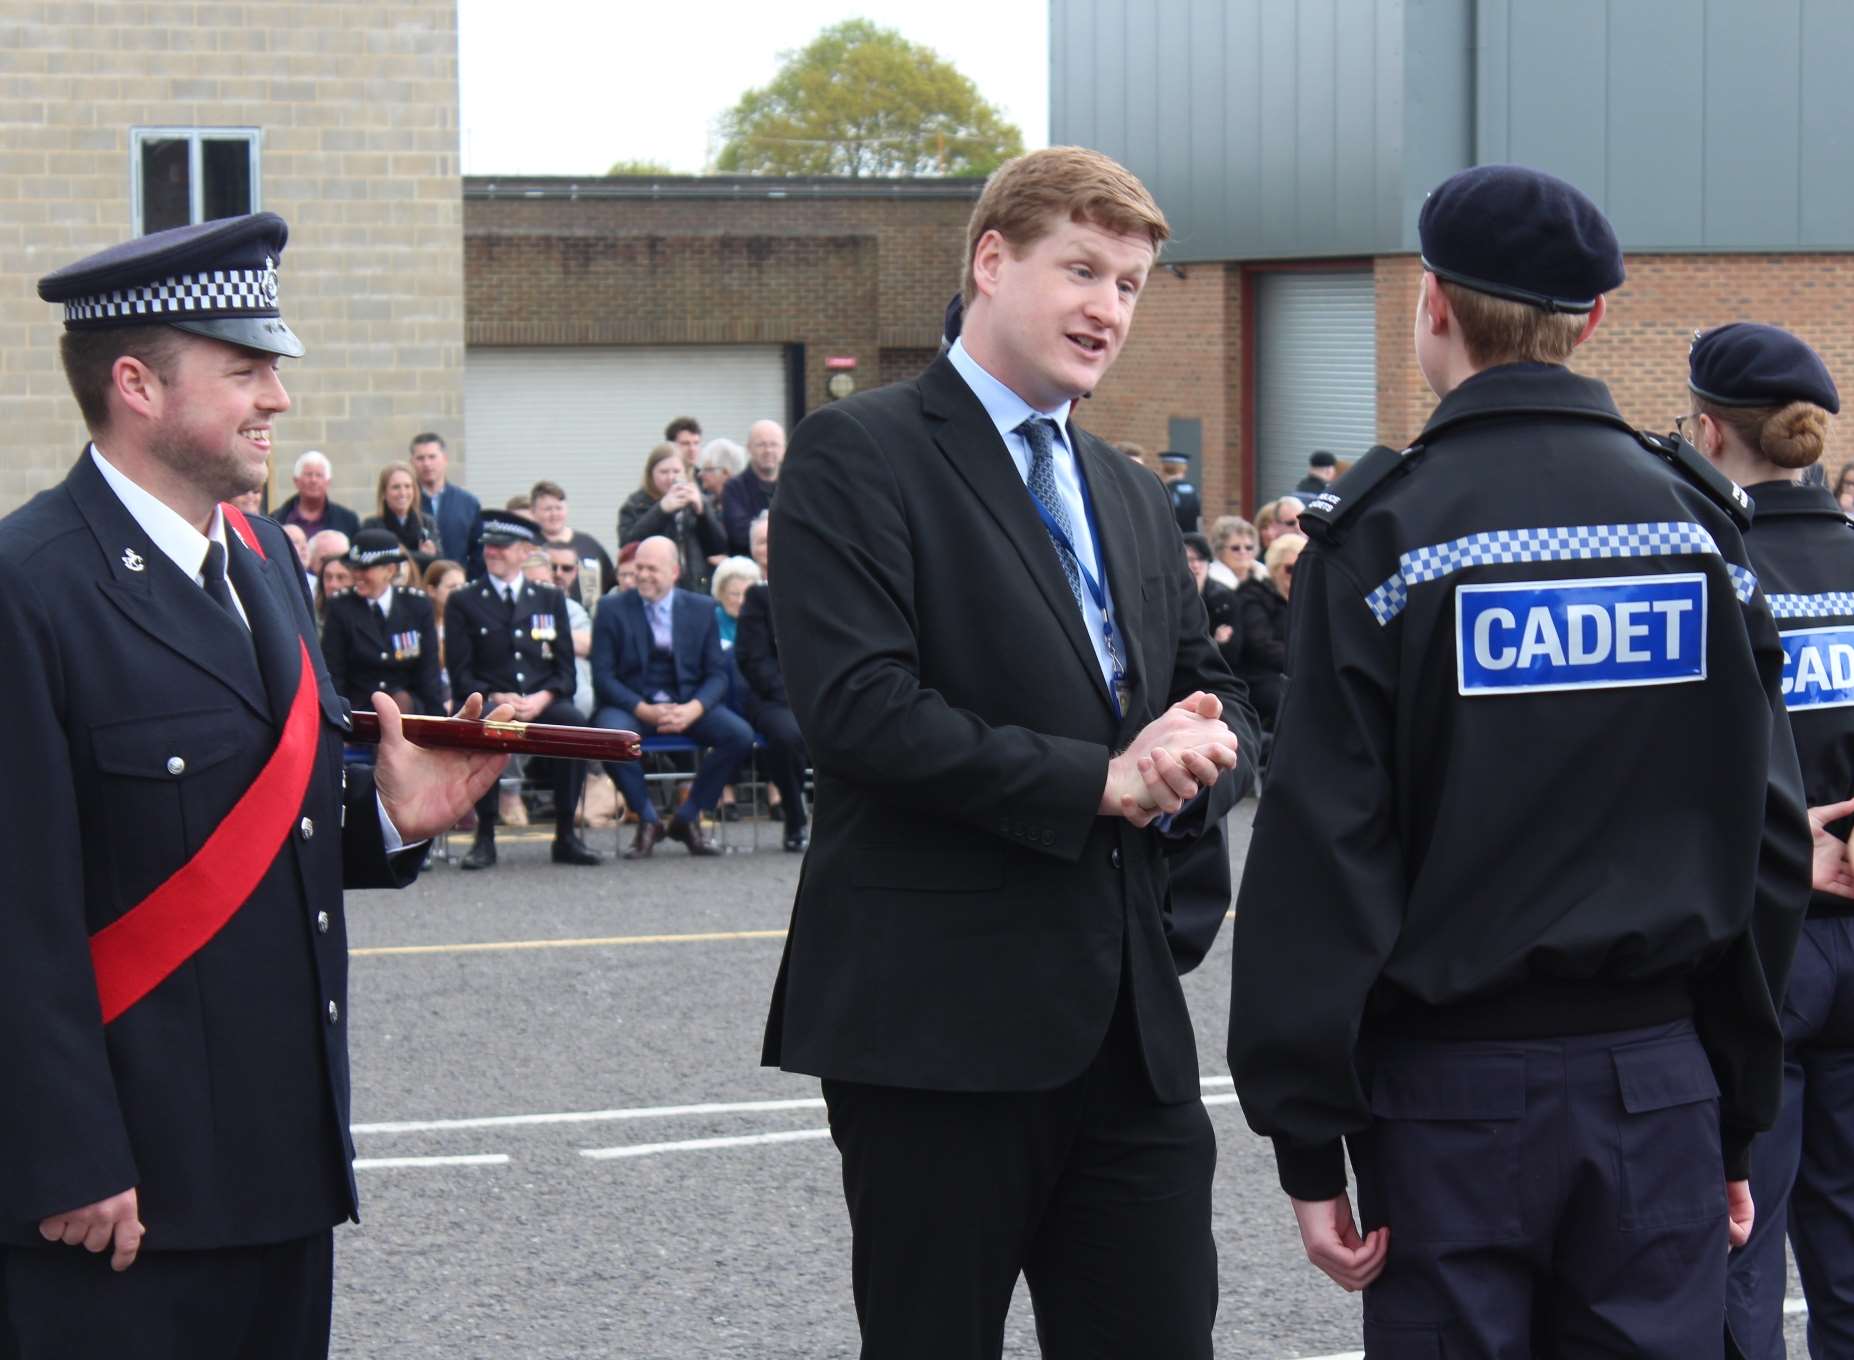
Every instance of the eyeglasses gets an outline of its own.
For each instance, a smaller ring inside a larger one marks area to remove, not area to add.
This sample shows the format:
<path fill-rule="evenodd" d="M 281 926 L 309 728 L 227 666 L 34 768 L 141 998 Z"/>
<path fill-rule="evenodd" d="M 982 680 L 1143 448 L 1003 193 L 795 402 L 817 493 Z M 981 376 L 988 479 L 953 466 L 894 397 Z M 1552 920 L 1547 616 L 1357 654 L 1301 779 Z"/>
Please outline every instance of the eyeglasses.
<path fill-rule="evenodd" d="M 551 571 L 554 576 L 570 576 L 576 573 L 578 569 L 577 564 L 551 564 Z"/>
<path fill-rule="evenodd" d="M 1698 428 L 1696 423 L 1700 418 L 1697 413 L 1688 413 L 1674 417 L 1674 426 L 1676 433 L 1682 438 L 1692 442 L 1692 435 L 1689 431 L 1690 422 L 1694 431 Z"/>
<path fill-rule="evenodd" d="M 1233 541 L 1225 546 L 1225 552 L 1232 553 L 1252 553 L 1256 551 L 1257 546 L 1253 541 L 1237 542 Z"/>

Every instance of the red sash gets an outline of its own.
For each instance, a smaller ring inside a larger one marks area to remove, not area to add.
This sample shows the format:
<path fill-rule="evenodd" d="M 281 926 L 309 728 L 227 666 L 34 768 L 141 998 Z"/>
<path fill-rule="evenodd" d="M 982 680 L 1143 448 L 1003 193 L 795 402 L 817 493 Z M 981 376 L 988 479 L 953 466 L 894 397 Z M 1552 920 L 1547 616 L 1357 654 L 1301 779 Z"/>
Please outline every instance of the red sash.
<path fill-rule="evenodd" d="M 319 703 L 314 665 L 305 640 L 299 639 L 299 680 L 279 744 L 257 777 L 195 855 L 146 898 L 90 938 L 90 947 L 104 1024 L 111 1023 L 173 973 L 218 933 L 246 902 L 270 868 L 297 819 L 313 770 L 318 745 Z M 226 520 L 250 548 L 263 556 L 247 520 L 231 506 L 224 506 Z"/>

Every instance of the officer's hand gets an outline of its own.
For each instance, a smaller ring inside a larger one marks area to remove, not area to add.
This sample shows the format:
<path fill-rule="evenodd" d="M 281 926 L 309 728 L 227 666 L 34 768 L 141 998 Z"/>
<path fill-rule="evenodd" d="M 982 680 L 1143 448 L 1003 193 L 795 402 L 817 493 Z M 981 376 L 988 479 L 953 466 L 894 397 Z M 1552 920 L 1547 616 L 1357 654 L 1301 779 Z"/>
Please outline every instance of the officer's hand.
<path fill-rule="evenodd" d="M 70 1212 L 47 1217 L 39 1225 L 40 1235 L 50 1242 L 60 1242 L 72 1246 L 81 1245 L 91 1253 L 100 1253 L 115 1243 L 110 1265 L 114 1271 L 125 1271 L 135 1260 L 144 1235 L 144 1227 L 139 1219 L 137 1191 L 132 1188 L 112 1197 Z"/>
<path fill-rule="evenodd" d="M 1751 1234 L 1755 1217 L 1755 1208 L 1748 1180 L 1727 1180 L 1726 1187 L 1728 1222 L 1728 1239 L 1730 1247 L 1737 1248 L 1745 1245 Z"/>
<path fill-rule="evenodd" d="M 1347 1291 L 1361 1291 L 1380 1275 L 1388 1258 L 1389 1227 L 1381 1226 L 1361 1239 L 1355 1226 L 1348 1197 L 1343 1194 L 1329 1201 L 1313 1202 L 1291 1199 L 1308 1259 Z"/>
<path fill-rule="evenodd" d="M 1854 898 L 1854 866 L 1850 866 L 1850 847 L 1827 830 L 1828 824 L 1854 813 L 1854 799 L 1845 802 L 1809 809 L 1808 816 L 1813 839 L 1812 885 L 1816 890 L 1846 898 Z"/>
<path fill-rule="evenodd" d="M 387 695 L 377 692 L 370 697 L 382 731 L 376 756 L 375 789 L 388 816 L 406 843 L 428 839 L 452 827 L 497 781 L 509 758 L 504 754 L 466 750 L 424 749 L 405 740 L 399 709 Z M 482 695 L 473 693 L 454 716 L 470 720 L 484 716 Z M 514 716 L 514 709 L 505 703 L 487 715 L 488 720 L 506 722 Z"/>

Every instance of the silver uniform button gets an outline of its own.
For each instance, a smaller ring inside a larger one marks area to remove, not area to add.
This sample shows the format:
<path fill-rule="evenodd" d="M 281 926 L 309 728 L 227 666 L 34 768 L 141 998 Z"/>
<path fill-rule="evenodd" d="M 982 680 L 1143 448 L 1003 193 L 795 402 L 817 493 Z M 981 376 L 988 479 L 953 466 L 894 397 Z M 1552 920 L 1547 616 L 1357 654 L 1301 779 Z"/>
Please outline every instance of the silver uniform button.
<path fill-rule="evenodd" d="M 319 911 L 316 916 L 316 926 L 318 933 L 327 933 L 330 927 L 330 919 L 329 914 L 325 911 Z"/>
<path fill-rule="evenodd" d="M 517 682 L 520 683 L 525 682 L 525 673 L 517 672 L 515 677 Z"/>
<path fill-rule="evenodd" d="M 166 762 L 166 770 L 170 775 L 178 776 L 184 773 L 186 768 L 186 763 L 184 759 L 178 756 L 170 756 Z"/>
<path fill-rule="evenodd" d="M 315 826 L 312 819 L 306 816 L 300 820 L 299 831 L 302 839 L 306 841 L 312 839 L 315 832 Z"/>
<path fill-rule="evenodd" d="M 379 659 L 384 662 L 388 659 L 388 654 L 385 652 L 381 652 Z"/>
<path fill-rule="evenodd" d="M 340 1014 L 338 1005 L 336 1001 L 332 999 L 328 1002 L 327 1011 L 328 1022 L 332 1025 L 338 1023 Z"/>

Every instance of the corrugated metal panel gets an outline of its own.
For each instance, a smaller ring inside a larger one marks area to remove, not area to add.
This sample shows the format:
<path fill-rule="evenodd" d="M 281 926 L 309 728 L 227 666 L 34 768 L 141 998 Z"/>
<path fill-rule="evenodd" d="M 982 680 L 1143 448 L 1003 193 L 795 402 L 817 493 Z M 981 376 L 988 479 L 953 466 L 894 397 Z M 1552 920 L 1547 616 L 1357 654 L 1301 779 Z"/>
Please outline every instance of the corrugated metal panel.
<path fill-rule="evenodd" d="M 644 460 L 674 416 L 687 414 L 701 421 L 706 439 L 724 436 L 744 445 L 749 425 L 760 418 L 781 419 L 788 408 L 783 348 L 776 346 L 691 347 L 471 347 L 466 348 L 464 392 L 469 444 L 468 485 L 487 507 L 498 505 L 542 479 L 557 481 L 567 491 L 572 527 L 598 538 L 615 557 L 617 509 L 640 485 Z"/>
<path fill-rule="evenodd" d="M 1316 449 L 1328 449 L 1344 460 L 1358 457 L 1375 442 L 1376 421 L 1375 306 L 1371 271 L 1265 272 L 1256 276 L 1255 379 L 1258 504 L 1286 493 L 1307 473 L 1307 458 Z"/>

